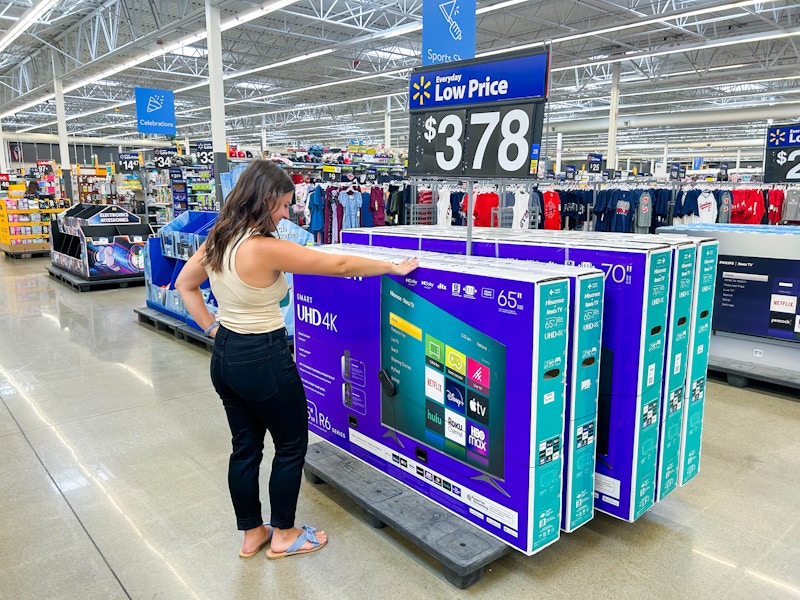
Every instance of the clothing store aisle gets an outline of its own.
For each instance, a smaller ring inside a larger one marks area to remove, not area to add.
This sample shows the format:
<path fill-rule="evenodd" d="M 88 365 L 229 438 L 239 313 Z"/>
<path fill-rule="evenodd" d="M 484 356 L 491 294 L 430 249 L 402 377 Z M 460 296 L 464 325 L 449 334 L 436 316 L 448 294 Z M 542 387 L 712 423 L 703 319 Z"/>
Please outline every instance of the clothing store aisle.
<path fill-rule="evenodd" d="M 303 483 L 297 521 L 326 529 L 332 542 L 319 553 L 276 561 L 238 558 L 241 536 L 236 530 L 226 482 L 229 436 L 223 410 L 210 385 L 207 351 L 138 324 L 132 309 L 144 305 L 143 287 L 80 293 L 47 278 L 47 259 L 0 261 L 0 599 L 219 599 L 499 598 L 730 599 L 800 597 L 800 496 L 796 482 L 800 467 L 800 405 L 787 394 L 734 389 L 716 381 L 709 384 L 704 446 L 699 476 L 631 525 L 601 515 L 532 558 L 513 552 L 495 563 L 478 584 L 461 592 L 441 578 L 437 565 L 390 529 L 375 530 L 365 523 L 358 508 L 327 487 Z M 265 491 L 271 454 L 268 449 L 261 482 Z"/>

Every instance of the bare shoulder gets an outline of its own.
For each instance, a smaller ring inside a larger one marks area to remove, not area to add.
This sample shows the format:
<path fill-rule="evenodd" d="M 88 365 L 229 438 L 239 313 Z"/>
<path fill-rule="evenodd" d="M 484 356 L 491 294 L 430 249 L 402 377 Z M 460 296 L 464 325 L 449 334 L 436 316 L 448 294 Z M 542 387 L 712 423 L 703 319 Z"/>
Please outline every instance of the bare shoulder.
<path fill-rule="evenodd" d="M 251 252 L 262 258 L 272 257 L 288 253 L 292 254 L 303 251 L 304 247 L 296 243 L 268 236 L 257 235 L 250 238 L 242 244 L 242 249 L 247 248 L 246 252 Z"/>

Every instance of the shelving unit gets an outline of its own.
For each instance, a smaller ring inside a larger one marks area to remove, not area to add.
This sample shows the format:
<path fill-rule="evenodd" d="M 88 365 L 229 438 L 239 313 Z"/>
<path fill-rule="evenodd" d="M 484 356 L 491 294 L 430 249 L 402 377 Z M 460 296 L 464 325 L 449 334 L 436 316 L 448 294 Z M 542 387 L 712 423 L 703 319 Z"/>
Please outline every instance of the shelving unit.
<path fill-rule="evenodd" d="M 215 185 L 212 167 L 206 166 L 199 165 L 195 166 L 186 166 L 180 167 L 182 177 L 181 181 L 185 183 L 185 191 L 188 209 L 195 211 L 218 211 L 220 207 L 217 205 L 215 194 Z M 175 202 L 174 197 L 175 184 L 180 180 L 173 179 L 173 202 Z"/>
<path fill-rule="evenodd" d="M 118 200 L 116 185 L 113 176 L 110 176 L 106 168 L 78 166 L 76 170 L 75 180 L 76 184 L 75 192 L 76 199 L 79 203 L 90 204 L 117 204 Z"/>
<path fill-rule="evenodd" d="M 146 188 L 145 203 L 148 224 L 155 229 L 162 227 L 174 217 L 172 209 L 172 197 L 169 180 L 165 171 L 146 171 L 144 178 Z"/>
<path fill-rule="evenodd" d="M 58 213 L 63 212 L 68 199 L 25 198 L 25 184 L 10 184 L 7 198 L 0 198 L 0 251 L 15 258 L 25 258 L 35 255 L 46 255 L 49 251 L 52 218 Z"/>

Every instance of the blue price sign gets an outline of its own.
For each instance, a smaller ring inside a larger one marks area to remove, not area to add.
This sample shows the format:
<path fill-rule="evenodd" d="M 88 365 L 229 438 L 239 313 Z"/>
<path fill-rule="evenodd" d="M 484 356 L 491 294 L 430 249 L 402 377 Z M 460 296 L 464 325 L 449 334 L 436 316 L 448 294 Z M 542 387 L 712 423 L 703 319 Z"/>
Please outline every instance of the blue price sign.
<path fill-rule="evenodd" d="M 202 141 L 197 143 L 196 149 L 197 161 L 200 164 L 204 165 L 213 164 L 214 160 L 212 142 L 208 141 Z"/>
<path fill-rule="evenodd" d="M 769 128 L 767 133 L 764 170 L 764 182 L 769 183 L 782 182 L 795 183 L 800 182 L 800 126 L 794 125 L 782 125 Z"/>
<path fill-rule="evenodd" d="M 499 61 L 474 60 L 452 65 L 448 68 L 420 68 L 412 73 L 410 81 L 410 125 L 408 173 L 414 175 L 501 177 L 528 177 L 536 175 L 546 95 L 549 55 L 545 54 L 522 55 Z"/>

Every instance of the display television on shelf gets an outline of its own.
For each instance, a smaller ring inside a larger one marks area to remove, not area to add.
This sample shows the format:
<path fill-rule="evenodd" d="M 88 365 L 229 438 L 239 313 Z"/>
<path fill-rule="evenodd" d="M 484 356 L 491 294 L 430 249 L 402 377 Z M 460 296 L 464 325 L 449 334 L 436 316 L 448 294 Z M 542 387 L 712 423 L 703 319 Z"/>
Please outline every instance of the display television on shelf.
<path fill-rule="evenodd" d="M 381 406 L 381 424 L 445 455 L 455 459 L 497 480 L 504 480 L 505 441 L 506 346 L 384 275 L 381 285 L 381 368 L 395 384 L 394 396 L 382 389 Z"/>

